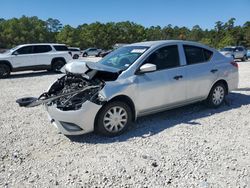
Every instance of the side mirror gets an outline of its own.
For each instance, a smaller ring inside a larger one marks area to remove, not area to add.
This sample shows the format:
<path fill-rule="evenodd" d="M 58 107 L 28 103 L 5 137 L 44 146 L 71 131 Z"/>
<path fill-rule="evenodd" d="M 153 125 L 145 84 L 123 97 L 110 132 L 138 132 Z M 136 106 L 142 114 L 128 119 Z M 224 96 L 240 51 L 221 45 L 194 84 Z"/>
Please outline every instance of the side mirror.
<path fill-rule="evenodd" d="M 156 71 L 156 65 L 149 63 L 145 63 L 147 64 L 142 65 L 139 70 L 138 73 L 143 74 L 143 73 L 152 72 Z"/>

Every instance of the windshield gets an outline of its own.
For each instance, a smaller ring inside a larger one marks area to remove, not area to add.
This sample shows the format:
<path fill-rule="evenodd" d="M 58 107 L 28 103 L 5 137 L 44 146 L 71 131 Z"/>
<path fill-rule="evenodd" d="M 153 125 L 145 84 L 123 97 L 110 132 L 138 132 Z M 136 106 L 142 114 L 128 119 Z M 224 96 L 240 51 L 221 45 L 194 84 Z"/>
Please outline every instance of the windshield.
<path fill-rule="evenodd" d="M 4 52 L 4 54 L 11 53 L 13 52 L 21 46 L 17 46 Z"/>
<path fill-rule="evenodd" d="M 224 48 L 220 51 L 230 51 L 230 52 L 234 50 L 234 48 Z"/>
<path fill-rule="evenodd" d="M 114 51 L 108 55 L 100 61 L 99 62 L 100 64 L 115 68 L 122 70 L 124 70 L 126 69 L 136 61 L 148 48 L 149 47 L 141 46 L 125 46 L 127 47 L 122 47 Z"/>

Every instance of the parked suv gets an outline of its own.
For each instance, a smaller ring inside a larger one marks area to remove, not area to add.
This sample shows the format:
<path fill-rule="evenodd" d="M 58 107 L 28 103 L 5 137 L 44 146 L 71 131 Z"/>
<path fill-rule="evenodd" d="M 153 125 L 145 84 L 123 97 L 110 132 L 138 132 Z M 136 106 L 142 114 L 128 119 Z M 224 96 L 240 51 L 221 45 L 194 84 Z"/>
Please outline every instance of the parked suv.
<path fill-rule="evenodd" d="M 87 49 L 82 52 L 83 56 L 83 57 L 90 56 L 100 56 L 100 55 L 102 51 L 101 49 L 93 48 L 89 48 Z"/>
<path fill-rule="evenodd" d="M 241 59 L 242 61 L 246 61 L 247 59 L 247 50 L 242 46 L 231 46 L 223 48 L 220 52 L 224 55 L 226 56 L 230 56 L 234 58 L 235 59 Z"/>
<path fill-rule="evenodd" d="M 0 78 L 8 77 L 11 72 L 31 70 L 52 70 L 56 72 L 60 70 L 66 63 L 72 59 L 71 55 L 69 53 L 67 46 L 63 44 L 55 44 L 41 43 L 39 44 L 28 44 L 20 45 L 11 49 L 0 55 Z"/>

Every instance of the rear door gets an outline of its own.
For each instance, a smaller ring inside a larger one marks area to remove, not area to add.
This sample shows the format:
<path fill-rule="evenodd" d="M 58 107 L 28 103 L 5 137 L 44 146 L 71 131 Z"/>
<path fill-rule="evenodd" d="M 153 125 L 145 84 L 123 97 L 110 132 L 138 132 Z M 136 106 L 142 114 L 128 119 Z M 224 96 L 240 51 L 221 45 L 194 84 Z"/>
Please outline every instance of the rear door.
<path fill-rule="evenodd" d="M 178 45 L 169 45 L 158 49 L 150 55 L 142 65 L 148 63 L 155 64 L 157 68 L 156 72 L 145 73 L 141 75 L 137 75 L 136 79 L 137 89 L 137 99 L 136 101 L 140 114 L 145 114 L 160 110 L 172 105 L 175 105 L 182 102 L 186 100 L 186 76 L 185 67 L 180 66 L 180 58 L 178 50 Z"/>
<path fill-rule="evenodd" d="M 51 54 L 50 54 L 52 50 L 51 46 L 49 45 L 35 45 L 33 51 L 34 49 L 34 53 L 33 57 L 34 56 L 36 60 L 36 65 L 39 66 L 46 65 L 44 66 L 49 66 L 51 63 Z"/>
<path fill-rule="evenodd" d="M 213 53 L 212 51 L 197 46 L 191 45 L 183 45 L 184 52 L 186 59 L 187 81 L 187 99 L 188 101 L 197 100 L 206 97 L 210 91 L 211 85 L 217 78 L 218 72 L 218 70 L 215 65 L 211 60 Z"/>

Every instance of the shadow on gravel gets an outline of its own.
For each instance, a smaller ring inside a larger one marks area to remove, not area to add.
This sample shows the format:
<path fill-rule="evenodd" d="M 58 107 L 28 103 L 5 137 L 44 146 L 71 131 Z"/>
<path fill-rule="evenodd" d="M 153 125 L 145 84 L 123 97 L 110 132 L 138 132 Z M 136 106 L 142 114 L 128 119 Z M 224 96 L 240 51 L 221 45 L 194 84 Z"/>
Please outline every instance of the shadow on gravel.
<path fill-rule="evenodd" d="M 145 138 L 157 134 L 162 131 L 168 128 L 178 125 L 182 123 L 188 124 L 191 126 L 198 126 L 201 124 L 195 120 L 199 120 L 198 119 L 210 116 L 214 114 L 220 113 L 234 109 L 239 108 L 244 105 L 250 105 L 250 96 L 245 94 L 237 93 L 232 93 L 227 96 L 224 106 L 223 104 L 220 108 L 214 109 L 208 108 L 204 103 L 198 103 L 179 108 L 139 118 L 130 128 L 127 132 L 119 136 L 112 138 L 108 138 L 96 135 L 92 133 L 84 135 L 78 136 L 68 136 L 69 139 L 74 142 L 95 144 L 100 143 L 106 144 L 107 143 L 118 142 L 122 142 L 127 140 L 131 138 L 138 137 Z"/>
<path fill-rule="evenodd" d="M 51 75 L 59 74 L 61 73 L 57 73 L 46 71 L 44 71 L 40 72 L 42 71 L 36 72 L 37 71 L 33 72 L 28 72 L 16 73 L 12 74 L 7 78 L 5 78 L 5 80 L 10 79 L 24 78 L 31 77 L 37 77 Z"/>

